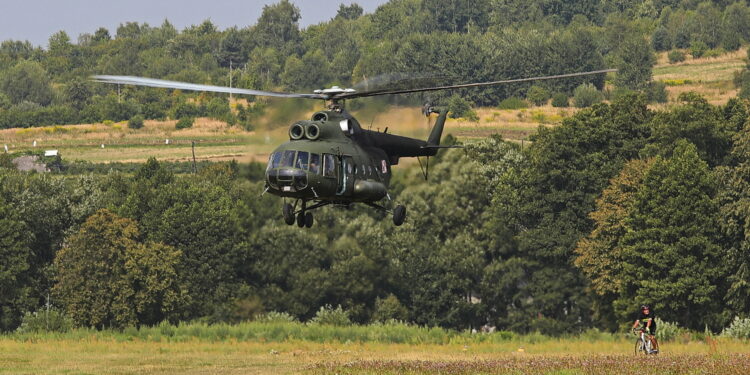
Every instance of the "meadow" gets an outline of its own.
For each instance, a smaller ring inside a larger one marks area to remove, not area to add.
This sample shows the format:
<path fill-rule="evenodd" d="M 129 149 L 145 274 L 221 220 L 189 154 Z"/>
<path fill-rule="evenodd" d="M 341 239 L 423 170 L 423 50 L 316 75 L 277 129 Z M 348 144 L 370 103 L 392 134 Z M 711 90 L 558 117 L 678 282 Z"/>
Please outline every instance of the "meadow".
<path fill-rule="evenodd" d="M 518 335 L 507 332 L 480 334 L 393 324 L 362 326 L 332 326 L 315 324 L 250 322 L 235 325 L 191 323 L 174 326 L 168 324 L 121 331 L 99 331 L 79 329 L 65 333 L 23 334 L 17 333 L 0 337 L 0 374 L 195 374 L 202 373 L 241 374 L 331 374 L 431 374 L 539 374 L 641 374 L 645 369 L 668 374 L 703 373 L 744 374 L 750 371 L 749 343 L 742 341 L 694 334 L 662 343 L 662 354 L 650 357 L 634 356 L 631 336 L 590 331 L 574 337 L 552 338 L 536 334 Z"/>

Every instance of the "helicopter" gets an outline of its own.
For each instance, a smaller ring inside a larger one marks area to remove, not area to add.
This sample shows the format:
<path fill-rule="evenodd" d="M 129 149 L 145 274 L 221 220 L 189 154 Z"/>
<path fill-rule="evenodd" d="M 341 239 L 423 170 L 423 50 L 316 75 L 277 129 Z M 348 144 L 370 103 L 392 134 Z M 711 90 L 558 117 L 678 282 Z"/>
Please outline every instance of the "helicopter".
<path fill-rule="evenodd" d="M 401 158 L 435 156 L 440 149 L 462 147 L 440 145 L 441 138 L 448 113 L 447 109 L 426 105 L 421 109 L 424 115 L 429 116 L 435 112 L 438 116 L 426 140 L 411 138 L 388 133 L 388 127 L 383 132 L 366 129 L 345 109 L 344 101 L 358 98 L 434 91 L 576 77 L 610 73 L 617 69 L 602 70 L 536 77 L 406 89 L 383 89 L 359 91 L 354 89 L 335 86 L 310 93 L 288 93 L 198 84 L 132 76 L 94 75 L 92 81 L 113 84 L 141 86 L 192 91 L 289 98 L 298 98 L 322 100 L 327 104 L 324 109 L 313 114 L 311 119 L 296 121 L 288 128 L 289 140 L 276 148 L 270 155 L 265 173 L 265 192 L 284 198 L 282 213 L 285 224 L 310 228 L 314 225 L 313 210 L 330 205 L 349 207 L 356 202 L 391 214 L 394 225 L 401 226 L 406 218 L 406 207 L 399 204 L 392 209 L 386 207 L 387 203 L 392 202 L 388 189 L 392 174 L 392 167 L 398 164 Z M 386 198 L 386 204 L 380 203 Z"/>

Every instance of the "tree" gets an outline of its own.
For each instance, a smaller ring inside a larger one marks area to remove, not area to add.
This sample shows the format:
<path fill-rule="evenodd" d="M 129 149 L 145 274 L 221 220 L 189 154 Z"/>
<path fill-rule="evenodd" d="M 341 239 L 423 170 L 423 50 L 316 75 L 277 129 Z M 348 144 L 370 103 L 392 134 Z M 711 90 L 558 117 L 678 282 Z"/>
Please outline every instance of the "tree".
<path fill-rule="evenodd" d="M 48 105 L 52 101 L 53 93 L 50 80 L 45 70 L 39 63 L 31 61 L 21 61 L 0 78 L 0 90 L 8 96 L 14 104 L 16 104 L 27 101 L 43 105 Z"/>
<path fill-rule="evenodd" d="M 672 43 L 671 38 L 669 32 L 667 28 L 663 26 L 659 26 L 652 35 L 651 39 L 651 43 L 654 50 L 659 51 L 666 51 L 672 49 Z"/>
<path fill-rule="evenodd" d="M 656 58 L 650 44 L 642 38 L 638 37 L 632 37 L 626 39 L 616 53 L 616 61 L 615 68 L 619 69 L 616 74 L 614 82 L 616 87 L 624 89 L 640 91 L 647 88 L 652 79 L 652 69 L 656 62 Z"/>
<path fill-rule="evenodd" d="M 18 215 L 13 213 L 13 208 L 5 203 L 0 196 L 0 289 L 4 293 L 0 293 L 0 331 L 9 331 L 17 327 L 24 312 L 31 311 L 37 307 L 37 302 L 33 292 L 34 285 L 31 278 L 31 239 L 33 235 L 24 222 L 19 220 Z"/>
<path fill-rule="evenodd" d="M 348 6 L 343 4 L 340 4 L 336 17 L 345 19 L 349 20 L 353 20 L 358 18 L 363 15 L 364 11 L 362 7 L 356 3 L 352 3 Z"/>
<path fill-rule="evenodd" d="M 643 303 L 651 303 L 661 315 L 693 329 L 700 329 L 706 326 L 718 331 L 725 322 L 723 305 L 715 302 L 723 298 L 724 279 L 726 272 L 722 264 L 728 257 L 720 245 L 720 237 L 718 223 L 718 207 L 714 199 L 717 189 L 716 180 L 707 163 L 701 159 L 695 146 L 682 139 L 677 144 L 671 158 L 667 159 L 657 157 L 652 166 L 643 177 L 642 187 L 637 192 L 627 220 L 629 230 L 621 238 L 623 269 L 618 278 L 621 284 L 614 308 L 622 320 L 629 316 L 628 311 Z"/>
<path fill-rule="evenodd" d="M 288 43 L 294 45 L 299 42 L 300 36 L 298 24 L 300 17 L 300 12 L 298 8 L 287 0 L 283 0 L 276 4 L 264 6 L 262 13 L 253 30 L 254 38 L 261 47 L 271 47 L 285 51 L 292 51 L 286 47 Z"/>
<path fill-rule="evenodd" d="M 526 99 L 538 106 L 541 106 L 547 103 L 551 96 L 548 90 L 542 87 L 534 85 L 530 88 L 527 93 Z"/>
<path fill-rule="evenodd" d="M 581 108 L 586 108 L 598 103 L 599 103 L 603 100 L 603 96 L 601 92 L 596 89 L 592 84 L 583 84 L 574 89 L 574 102 L 576 107 Z"/>
<path fill-rule="evenodd" d="M 138 242 L 140 234 L 135 222 L 118 216 L 107 210 L 100 210 L 86 220 L 79 230 L 69 238 L 68 245 L 61 250 L 55 260 L 58 280 L 53 289 L 53 293 L 62 303 L 66 311 L 78 326 L 84 326 L 122 328 L 139 324 L 154 324 L 165 319 L 175 318 L 186 300 L 177 273 L 181 260 L 181 253 L 168 246 L 152 243 L 142 244 Z"/>

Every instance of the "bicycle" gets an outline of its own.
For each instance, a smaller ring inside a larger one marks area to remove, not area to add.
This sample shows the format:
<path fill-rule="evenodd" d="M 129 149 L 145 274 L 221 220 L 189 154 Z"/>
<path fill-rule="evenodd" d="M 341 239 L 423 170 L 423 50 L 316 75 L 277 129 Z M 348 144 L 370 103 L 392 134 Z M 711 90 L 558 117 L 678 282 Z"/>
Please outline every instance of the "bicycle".
<path fill-rule="evenodd" d="M 659 353 L 652 351 L 652 345 L 651 340 L 648 339 L 645 329 L 640 329 L 638 337 L 635 343 L 635 355 L 637 355 L 641 352 L 646 355 L 653 354 Z M 637 329 L 633 329 L 633 333 L 635 333 Z"/>

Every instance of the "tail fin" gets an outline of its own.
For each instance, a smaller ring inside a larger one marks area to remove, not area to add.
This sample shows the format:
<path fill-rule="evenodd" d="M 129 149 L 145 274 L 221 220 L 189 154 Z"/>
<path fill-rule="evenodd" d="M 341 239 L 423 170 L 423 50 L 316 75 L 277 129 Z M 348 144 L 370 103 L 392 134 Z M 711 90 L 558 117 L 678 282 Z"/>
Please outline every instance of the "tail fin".
<path fill-rule="evenodd" d="M 442 134 L 447 117 L 448 113 L 448 110 L 444 108 L 428 108 L 429 113 L 440 113 L 433 128 L 428 138 L 427 142 L 428 146 L 439 146 L 441 140 Z"/>

